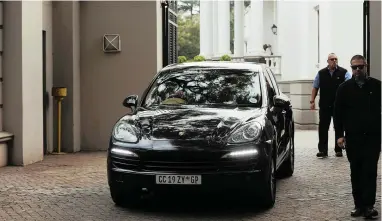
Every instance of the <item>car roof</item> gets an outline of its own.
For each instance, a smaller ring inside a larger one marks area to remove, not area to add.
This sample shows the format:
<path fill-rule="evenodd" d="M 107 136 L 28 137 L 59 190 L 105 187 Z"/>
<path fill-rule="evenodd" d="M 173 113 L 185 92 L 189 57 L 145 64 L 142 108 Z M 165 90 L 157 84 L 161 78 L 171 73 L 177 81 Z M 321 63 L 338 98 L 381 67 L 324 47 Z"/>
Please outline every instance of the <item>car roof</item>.
<path fill-rule="evenodd" d="M 188 67 L 193 67 L 198 68 L 196 67 L 205 68 L 216 68 L 221 69 L 219 68 L 230 69 L 243 70 L 260 71 L 264 68 L 265 64 L 261 63 L 247 62 L 245 62 L 223 61 L 204 61 L 200 62 L 188 62 L 173 64 L 167 66 L 162 69 L 162 71 L 174 70 L 179 68 L 180 69 Z"/>

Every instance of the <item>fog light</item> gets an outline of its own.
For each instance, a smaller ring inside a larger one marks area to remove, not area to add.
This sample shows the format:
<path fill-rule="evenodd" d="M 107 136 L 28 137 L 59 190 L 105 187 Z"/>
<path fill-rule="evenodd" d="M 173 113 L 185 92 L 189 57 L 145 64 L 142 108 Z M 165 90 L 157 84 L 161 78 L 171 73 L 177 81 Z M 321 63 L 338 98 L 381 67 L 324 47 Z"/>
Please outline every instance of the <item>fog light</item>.
<path fill-rule="evenodd" d="M 223 156 L 223 158 L 233 158 L 246 157 L 250 157 L 257 156 L 258 154 L 258 150 L 256 149 L 248 149 L 250 150 L 246 150 L 234 151 Z"/>
<path fill-rule="evenodd" d="M 112 148 L 111 151 L 112 154 L 120 155 L 122 156 L 133 157 L 137 157 L 139 156 L 135 153 L 131 151 L 125 149 L 117 148 Z"/>

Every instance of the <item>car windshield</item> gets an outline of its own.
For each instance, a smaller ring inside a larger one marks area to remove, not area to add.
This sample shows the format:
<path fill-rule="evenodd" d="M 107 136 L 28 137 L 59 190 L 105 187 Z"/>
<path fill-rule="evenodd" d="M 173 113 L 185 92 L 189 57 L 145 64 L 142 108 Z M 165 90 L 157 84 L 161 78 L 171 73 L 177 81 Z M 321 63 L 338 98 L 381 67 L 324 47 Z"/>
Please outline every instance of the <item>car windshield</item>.
<path fill-rule="evenodd" d="M 163 105 L 223 105 L 246 106 L 258 107 L 261 106 L 261 91 L 259 75 L 256 71 L 220 68 L 198 67 L 189 67 L 185 68 L 168 70 L 160 74 L 150 89 L 142 106 L 149 107 Z"/>

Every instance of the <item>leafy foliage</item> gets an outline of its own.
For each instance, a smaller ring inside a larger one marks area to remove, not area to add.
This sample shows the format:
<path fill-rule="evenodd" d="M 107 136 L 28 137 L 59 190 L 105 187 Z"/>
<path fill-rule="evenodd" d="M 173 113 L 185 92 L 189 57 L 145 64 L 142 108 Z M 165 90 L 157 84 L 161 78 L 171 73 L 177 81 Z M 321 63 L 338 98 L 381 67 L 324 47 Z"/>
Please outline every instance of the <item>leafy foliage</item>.
<path fill-rule="evenodd" d="M 200 53 L 200 45 L 199 41 L 200 37 L 199 28 L 199 15 L 195 15 L 192 19 L 182 18 L 182 16 L 178 16 L 178 54 L 181 56 L 185 56 L 189 58 L 192 58 Z"/>
<path fill-rule="evenodd" d="M 194 16 L 195 15 L 200 13 L 200 1 L 198 0 L 181 0 L 183 1 L 178 1 L 178 11 L 183 12 L 190 13 L 190 16 L 192 20 Z"/>
<path fill-rule="evenodd" d="M 192 58 L 200 54 L 200 15 L 199 17 L 200 9 L 200 0 L 178 0 L 178 54 L 182 56 L 186 56 L 188 58 Z M 230 49 L 233 54 L 234 52 L 234 1 L 230 1 Z M 245 7 L 250 6 L 250 0 L 245 0 L 244 3 Z"/>
<path fill-rule="evenodd" d="M 205 61 L 205 60 L 204 56 L 198 55 L 194 57 L 194 61 Z"/>
<path fill-rule="evenodd" d="M 184 56 L 179 56 L 178 59 L 178 63 L 183 63 L 187 61 L 187 58 Z"/>
<path fill-rule="evenodd" d="M 228 55 L 223 55 L 220 59 L 220 61 L 231 61 L 231 57 Z"/>

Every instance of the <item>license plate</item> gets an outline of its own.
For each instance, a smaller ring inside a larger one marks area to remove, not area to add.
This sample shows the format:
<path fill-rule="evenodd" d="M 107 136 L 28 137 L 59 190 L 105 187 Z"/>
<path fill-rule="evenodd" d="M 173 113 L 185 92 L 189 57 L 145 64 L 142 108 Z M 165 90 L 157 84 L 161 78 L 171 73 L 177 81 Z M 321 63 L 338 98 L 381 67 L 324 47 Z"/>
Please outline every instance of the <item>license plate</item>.
<path fill-rule="evenodd" d="M 161 184 L 180 185 L 201 185 L 201 182 L 202 180 L 200 175 L 156 175 L 156 184 Z"/>

